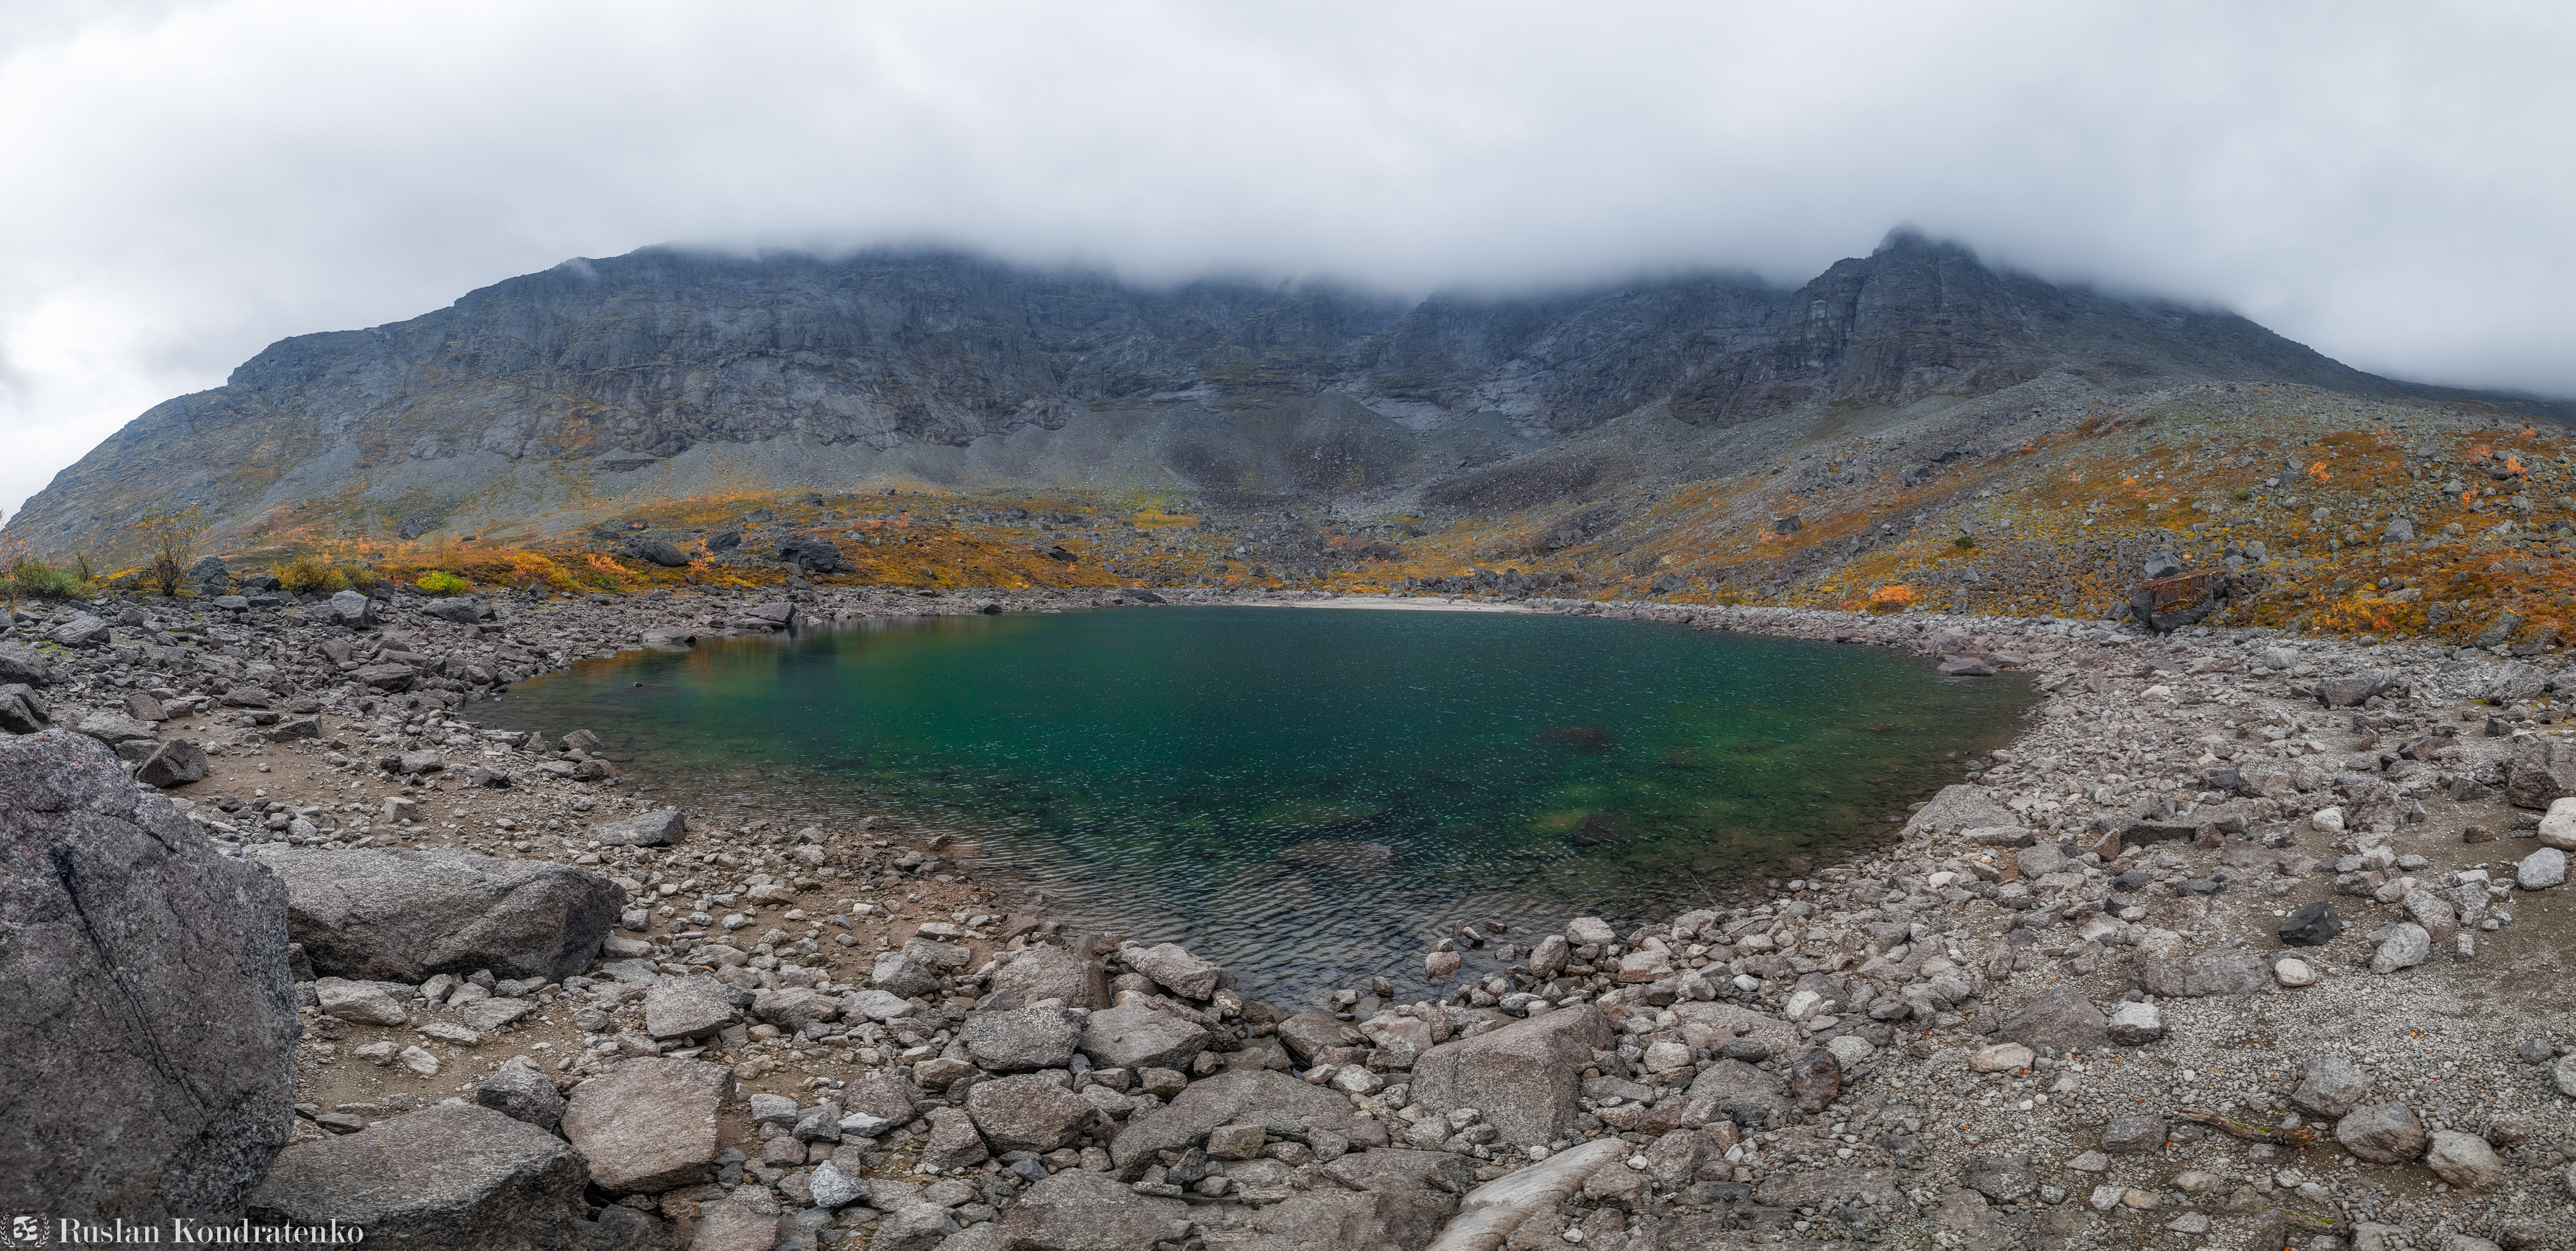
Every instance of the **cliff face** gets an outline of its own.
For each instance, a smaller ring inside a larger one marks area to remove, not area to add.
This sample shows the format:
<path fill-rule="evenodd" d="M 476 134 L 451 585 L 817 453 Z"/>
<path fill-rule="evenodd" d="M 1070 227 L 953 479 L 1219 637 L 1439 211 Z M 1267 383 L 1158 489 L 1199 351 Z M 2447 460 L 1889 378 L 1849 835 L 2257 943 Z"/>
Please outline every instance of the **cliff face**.
<path fill-rule="evenodd" d="M 1349 497 L 1437 506 L 1471 481 L 1623 419 L 1673 422 L 1710 434 L 1784 415 L 1992 394 L 2048 376 L 2103 394 L 2205 379 L 2287 380 L 2362 395 L 2433 394 L 2351 370 L 2235 316 L 2057 286 L 1984 266 L 1966 250 L 1902 233 L 1791 292 L 1739 276 L 1698 274 L 1528 299 L 1438 296 L 1415 305 L 1333 287 L 1283 288 L 1217 281 L 1147 290 L 1098 274 L 1027 269 L 942 251 L 738 258 L 653 249 L 512 278 L 407 323 L 282 340 L 240 367 L 223 387 L 157 405 L 56 478 L 7 528 L 42 553 L 117 550 L 128 518 L 157 500 L 198 500 L 218 522 L 215 541 L 291 520 L 310 532 L 409 538 L 435 532 L 528 533 L 573 528 L 634 500 L 732 491 L 907 486 L 1132 488 L 1245 496 Z"/>

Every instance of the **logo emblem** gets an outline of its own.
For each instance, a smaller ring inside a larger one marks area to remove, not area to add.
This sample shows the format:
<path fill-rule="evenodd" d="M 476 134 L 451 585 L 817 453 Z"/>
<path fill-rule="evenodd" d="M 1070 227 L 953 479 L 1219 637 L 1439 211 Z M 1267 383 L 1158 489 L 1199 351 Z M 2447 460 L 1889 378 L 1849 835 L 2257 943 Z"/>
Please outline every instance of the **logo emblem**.
<path fill-rule="evenodd" d="M 8 1245 L 12 1247 L 41 1247 L 49 1244 L 42 1218 L 30 1215 L 20 1215 L 11 1217 L 8 1228 Z"/>

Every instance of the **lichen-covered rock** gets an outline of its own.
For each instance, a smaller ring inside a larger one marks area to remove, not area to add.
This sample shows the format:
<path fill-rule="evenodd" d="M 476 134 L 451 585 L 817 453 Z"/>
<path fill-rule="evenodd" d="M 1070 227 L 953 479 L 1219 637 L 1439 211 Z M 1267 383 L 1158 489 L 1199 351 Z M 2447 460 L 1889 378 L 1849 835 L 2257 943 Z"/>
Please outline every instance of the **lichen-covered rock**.
<path fill-rule="evenodd" d="M 300 1031 L 288 966 L 287 890 L 258 864 L 225 857 L 164 798 L 137 787 L 105 744 L 70 732 L 49 730 L 0 740 L 0 977 L 0 1055 L 8 1056 L 0 1108 L 0 1211 L 162 1222 L 173 1216 L 233 1219 L 290 1135 L 294 1098 L 293 1045 Z"/>

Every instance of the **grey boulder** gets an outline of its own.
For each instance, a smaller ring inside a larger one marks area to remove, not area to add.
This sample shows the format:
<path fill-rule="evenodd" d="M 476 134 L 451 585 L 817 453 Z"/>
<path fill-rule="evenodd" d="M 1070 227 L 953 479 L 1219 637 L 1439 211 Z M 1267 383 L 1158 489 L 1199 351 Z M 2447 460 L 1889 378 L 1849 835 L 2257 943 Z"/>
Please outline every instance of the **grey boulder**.
<path fill-rule="evenodd" d="M 1347 1097 L 1323 1087 L 1308 1084 L 1275 1069 L 1234 1069 L 1188 1085 L 1165 1106 L 1135 1113 L 1110 1144 L 1113 1167 L 1129 1177 L 1151 1165 L 1160 1151 L 1182 1151 L 1204 1142 L 1209 1131 L 1220 1126 L 1259 1123 L 1270 1136 L 1305 1142 L 1317 1129 L 1346 1134 L 1354 1114 Z"/>
<path fill-rule="evenodd" d="M 2405 1104 L 2394 1102 L 2357 1107 L 2335 1122 L 2334 1137 L 2353 1155 L 2373 1163 L 2397 1163 L 2412 1159 L 2422 1154 L 2427 1139 L 2423 1124 Z"/>
<path fill-rule="evenodd" d="M 591 829 L 591 838 L 609 845 L 662 846 L 678 843 L 685 833 L 685 821 L 679 809 L 669 806 L 617 821 L 595 825 Z"/>
<path fill-rule="evenodd" d="M 355 627 L 375 624 L 377 617 L 373 601 L 363 594 L 355 591 L 341 591 L 333 594 L 322 607 L 324 619 L 337 624 Z"/>
<path fill-rule="evenodd" d="M 2564 883 L 2567 875 L 2567 853 L 2557 848 L 2544 847 L 2529 854 L 2516 865 L 2515 882 L 2520 889 L 2533 891 L 2551 888 Z"/>
<path fill-rule="evenodd" d="M 997 970 L 991 979 L 992 990 L 1008 993 L 1019 1006 L 1031 1006 L 1048 999 L 1060 1000 L 1065 1007 L 1089 1010 L 1106 1006 L 1109 1000 L 1104 970 L 1097 962 L 1078 955 L 1063 947 L 1050 944 L 1031 947 L 1019 953 L 1010 963 Z"/>
<path fill-rule="evenodd" d="M 919 961 L 901 952 L 889 952 L 878 955 L 872 965 L 871 984 L 873 988 L 901 999 L 907 999 L 935 994 L 940 989 L 937 975 Z"/>
<path fill-rule="evenodd" d="M 384 986 L 373 982 L 354 981 L 337 977 L 320 977 L 313 983 L 320 1014 L 348 1022 L 394 1027 L 399 1027 L 409 1023 L 405 1011 Z"/>
<path fill-rule="evenodd" d="M 979 1068 L 998 1073 L 1013 1073 L 1065 1067 L 1073 1057 L 1082 1032 L 1060 1008 L 1025 1008 L 1007 1011 L 970 1013 L 961 1032 L 968 1056 Z"/>
<path fill-rule="evenodd" d="M 732 1001 L 731 988 L 709 976 L 661 979 L 648 988 L 644 999 L 645 1033 L 657 1041 L 692 1040 L 709 1037 L 737 1019 L 738 1013 Z"/>
<path fill-rule="evenodd" d="M 2290 1096 L 2293 1106 L 2311 1115 L 2337 1119 L 2353 1110 L 2367 1089 L 2369 1079 L 2355 1063 L 2341 1055 L 2327 1054 L 2310 1060 L 2305 1067 L 2301 1081 Z"/>
<path fill-rule="evenodd" d="M 420 607 L 423 613 L 454 624 L 471 624 L 481 619 L 486 613 L 485 607 L 480 600 L 469 597 L 433 599 Z"/>
<path fill-rule="evenodd" d="M 0 643 L 0 684 L 21 684 L 33 687 L 48 686 L 58 680 L 57 672 L 42 655 L 31 648 L 16 643 Z"/>
<path fill-rule="evenodd" d="M 2368 966 L 2371 972 L 2385 974 L 2419 964 L 2429 957 L 2432 947 L 2431 934 L 2422 927 L 2409 921 L 2394 925 L 2390 934 L 2376 949 Z"/>
<path fill-rule="evenodd" d="M 254 1225 L 328 1226 L 334 1222 L 366 1231 L 363 1245 L 474 1248 L 478 1251 L 553 1251 L 618 1245 L 617 1227 L 589 1221 L 583 1195 L 588 1178 L 583 1155 L 548 1132 L 485 1107 L 445 1102 L 372 1125 L 356 1133 L 297 1144 L 283 1152 L 249 1203 Z"/>
<path fill-rule="evenodd" d="M 533 861 L 507 861 L 449 850 L 341 851 L 262 844 L 253 851 L 288 883 L 293 934 L 319 973 L 416 984 L 439 972 L 468 972 L 486 967 L 502 978 L 560 980 L 583 973 L 616 922 L 624 905 L 625 893 L 605 878 L 579 869 Z"/>
<path fill-rule="evenodd" d="M 0 732 L 12 734 L 32 734 L 51 727 L 51 710 L 46 701 L 30 686 L 23 683 L 0 684 Z"/>
<path fill-rule="evenodd" d="M 127 742 L 152 740 L 158 735 L 154 726 L 116 710 L 100 709 L 84 715 L 77 727 L 77 732 L 105 743 L 112 747 Z"/>
<path fill-rule="evenodd" d="M 0 1088 L 0 1210 L 159 1223 L 175 1216 L 234 1219 L 290 1134 L 295 1083 L 292 1048 L 301 1030 L 288 968 L 287 890 L 258 864 L 225 857 L 165 799 L 137 787 L 104 744 L 63 730 L 0 739 L 0 925 L 0 1053 L 10 1057 Z"/>
<path fill-rule="evenodd" d="M 2397 670 L 2384 668 L 2353 675 L 2322 680 L 2315 684 L 2315 695 L 2323 705 L 2329 708 L 2357 706 L 2374 697 L 2402 690 L 2404 686 L 2402 676 Z"/>
<path fill-rule="evenodd" d="M 480 1106 L 501 1112 L 515 1120 L 552 1132 L 559 1125 L 566 1102 L 554 1083 L 526 1055 L 512 1057 L 500 1068 L 477 1084 L 474 1101 Z"/>
<path fill-rule="evenodd" d="M 2557 799 L 2576 795 L 2576 746 L 2554 739 L 2532 736 L 2517 739 L 2507 765 L 2506 798 L 2514 806 L 2545 810 Z"/>
<path fill-rule="evenodd" d="M 1147 1068 L 1185 1069 L 1212 1039 L 1208 1031 L 1192 1022 L 1141 1005 L 1132 1005 L 1090 1013 L 1080 1030 L 1079 1049 L 1097 1067 L 1136 1070 Z"/>
<path fill-rule="evenodd" d="M 839 572 L 842 566 L 840 553 L 834 544 L 819 535 L 797 534 L 782 539 L 777 550 L 777 559 L 781 562 L 796 566 L 809 572 L 827 574 Z"/>
<path fill-rule="evenodd" d="M 731 1070 L 714 1064 L 661 1057 L 632 1059 L 576 1087 L 564 1110 L 561 1126 L 564 1136 L 588 1158 L 594 1182 L 610 1192 L 657 1192 L 708 1180 L 718 1151 L 718 1119 L 736 1096 Z"/>
<path fill-rule="evenodd" d="M 203 780 L 210 768 L 210 763 L 204 750 L 193 742 L 182 739 L 161 743 L 138 766 L 135 774 L 136 780 L 142 784 L 162 788 L 170 788 Z"/>
<path fill-rule="evenodd" d="M 2427 1167 L 2451 1185 L 2465 1189 L 2479 1189 L 2491 1186 L 2504 1174 L 2504 1164 L 2488 1142 L 2476 1135 L 2441 1129 L 2430 1134 L 2430 1146 L 2424 1157 Z"/>
<path fill-rule="evenodd" d="M 1154 947 L 1131 949 L 1122 953 L 1129 966 L 1175 994 L 1190 1000 L 1207 1000 L 1215 993 L 1222 976 L 1222 969 L 1174 944 L 1165 943 Z"/>
<path fill-rule="evenodd" d="M 1098 1114 L 1092 1104 L 1044 1074 L 1031 1073 L 976 1082 L 967 1094 L 965 1107 L 976 1129 L 993 1150 L 1045 1152 L 1069 1145 Z"/>
<path fill-rule="evenodd" d="M 1141 1194 L 1105 1174 L 1066 1169 L 1027 1187 L 1000 1225 L 994 1248 L 1041 1248 L 1053 1251 L 1139 1251 L 1173 1239 L 1172 1226 L 1187 1223 L 1192 1210 L 1178 1199 Z M 1256 1245 L 1275 1247 L 1387 1245 L 1325 1241 L 1297 1242 L 1266 1240 Z"/>
<path fill-rule="evenodd" d="M 2165 1024 L 2161 1008 L 2156 1005 L 2143 1003 L 2123 1003 L 2107 1021 L 2107 1032 L 2112 1041 L 2126 1045 L 2141 1045 L 2161 1039 L 2165 1031 Z"/>
<path fill-rule="evenodd" d="M 2061 1052 L 2105 1050 L 2111 1041 L 2103 1014 L 2091 1001 L 2073 990 L 2059 989 L 2045 995 L 2005 1018 L 2002 1028 L 2003 1037 L 2036 1048 L 2049 1048 Z"/>
<path fill-rule="evenodd" d="M 1548 1144 L 1569 1135 L 1582 1111 L 1578 1103 L 1583 1070 L 1593 1062 L 1593 1051 L 1612 1046 L 1611 1030 L 1599 1009 L 1589 1003 L 1554 1010 L 1466 1039 L 1442 1043 L 1420 1056 L 1413 1070 L 1413 1097 L 1428 1111 L 1441 1115 L 1461 1107 L 1478 1108 L 1504 1141 L 1520 1146 Z"/>

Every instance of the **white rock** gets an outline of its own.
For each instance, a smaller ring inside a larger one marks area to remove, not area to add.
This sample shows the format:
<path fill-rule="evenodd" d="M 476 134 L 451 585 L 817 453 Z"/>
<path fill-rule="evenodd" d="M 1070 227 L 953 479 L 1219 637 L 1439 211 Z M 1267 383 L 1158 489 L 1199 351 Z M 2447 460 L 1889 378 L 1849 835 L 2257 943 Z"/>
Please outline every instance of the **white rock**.
<path fill-rule="evenodd" d="M 2554 800 L 2538 826 L 2538 836 L 2541 846 L 2563 850 L 2576 850 L 2576 796 Z"/>
<path fill-rule="evenodd" d="M 2316 831 L 2329 834 L 2340 833 L 2345 829 L 2343 812 L 2337 807 L 2331 807 L 2318 810 L 2309 817 L 2312 826 Z"/>
<path fill-rule="evenodd" d="M 2319 979 L 2317 972 L 2305 961 L 2295 958 L 2285 958 L 2276 963 L 2273 970 L 2277 981 L 2285 987 L 2302 987 L 2315 984 Z"/>
<path fill-rule="evenodd" d="M 2166 1027 L 2160 1006 L 2144 1003 L 2123 1003 L 2107 1020 L 2107 1030 L 2113 1041 L 2132 1045 L 2155 1041 L 2163 1036 Z"/>
<path fill-rule="evenodd" d="M 421 1076 L 436 1076 L 442 1066 L 436 1056 L 417 1046 L 403 1048 L 397 1057 L 402 1064 Z"/>
<path fill-rule="evenodd" d="M 1864 1039 L 1848 1034 L 1841 1034 L 1827 1042 L 1827 1048 L 1843 1066 L 1847 1068 L 1863 1061 L 1875 1053 L 1876 1047 Z"/>
<path fill-rule="evenodd" d="M 1973 1054 L 1968 1062 L 1971 1069 L 1978 1072 L 2001 1072 L 2027 1068 L 2036 1057 L 2029 1047 L 2014 1043 L 1989 1045 Z"/>
<path fill-rule="evenodd" d="M 2524 890 L 2538 890 L 2551 888 L 2564 883 L 2567 872 L 2567 853 L 2554 847 L 2545 847 L 2525 857 L 2517 866 L 2515 878 L 2517 886 Z"/>
<path fill-rule="evenodd" d="M 816 1168 L 810 1178 L 809 1183 L 815 1206 L 827 1209 L 836 1209 L 869 1196 L 870 1188 L 865 1182 L 842 1173 L 834 1162 L 827 1161 Z"/>
<path fill-rule="evenodd" d="M 1792 995 L 1784 1006 L 1783 1015 L 1794 1021 L 1806 1020 L 1816 1015 L 1823 1001 L 1823 996 L 1818 992 L 1811 990 L 1801 990 Z"/>
<path fill-rule="evenodd" d="M 2105 1184 L 2094 1188 L 2089 1197 L 2089 1205 L 2098 1212 L 2108 1212 L 2120 1205 L 2126 1193 L 2125 1186 Z"/>

